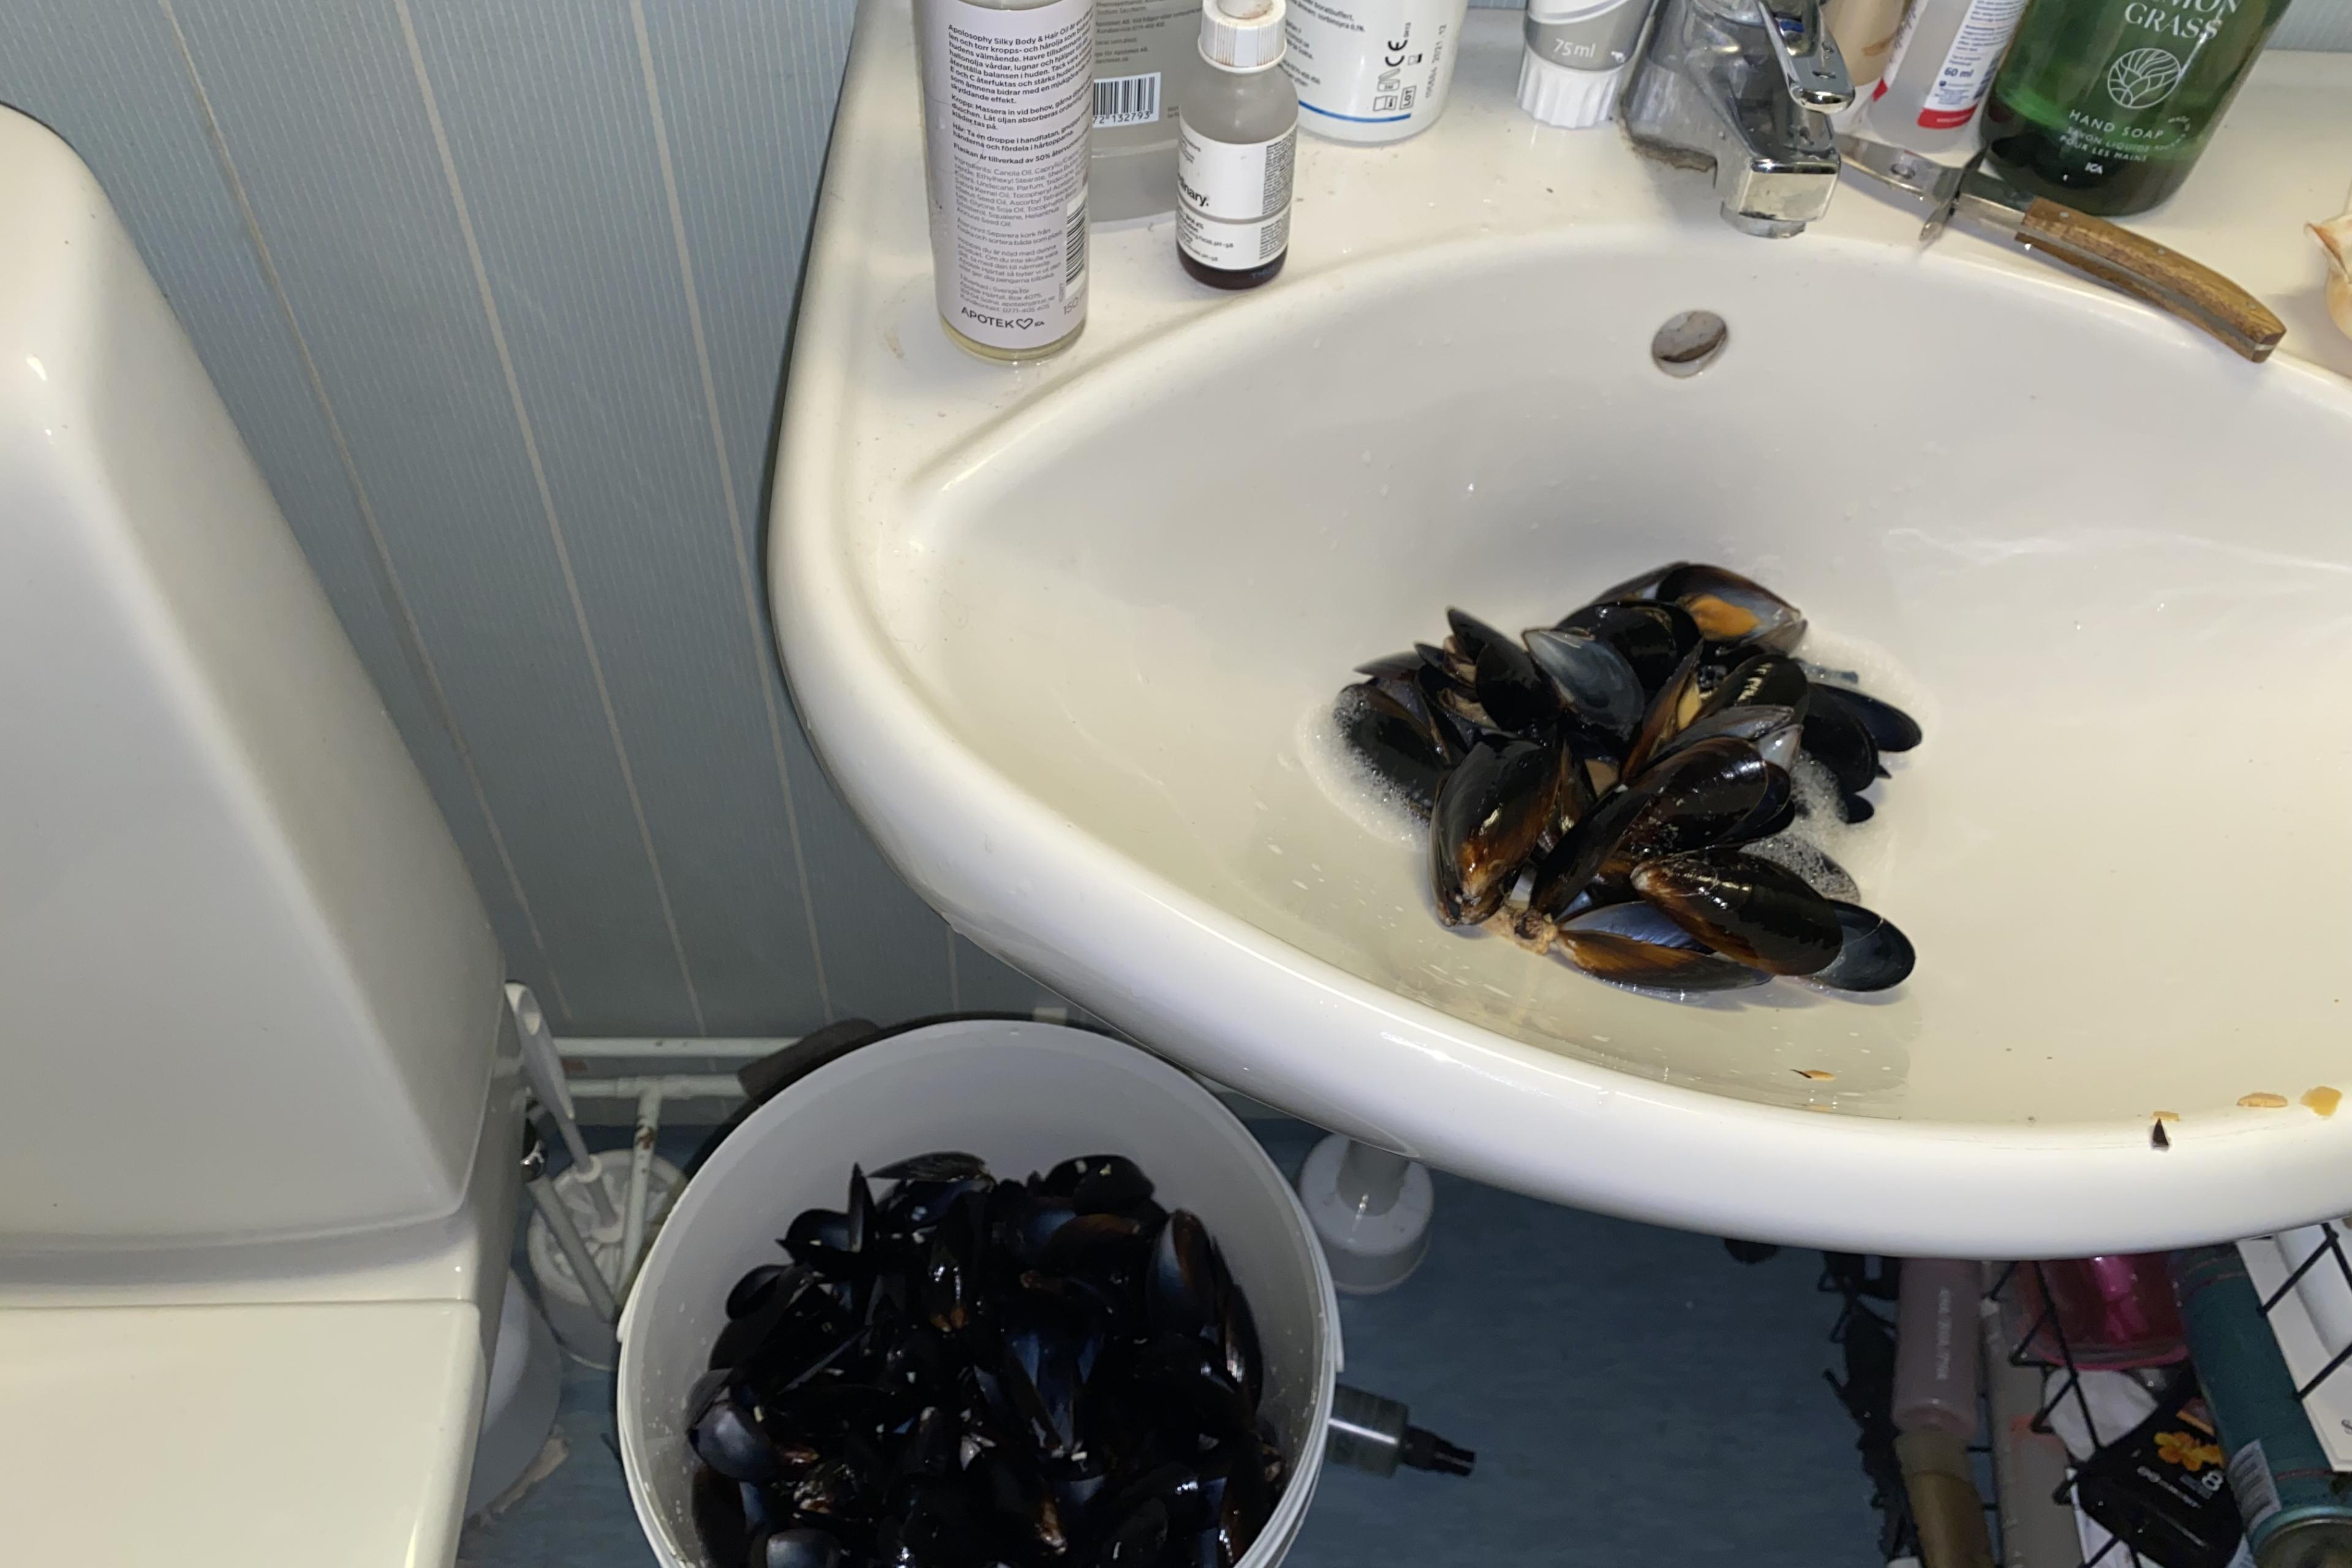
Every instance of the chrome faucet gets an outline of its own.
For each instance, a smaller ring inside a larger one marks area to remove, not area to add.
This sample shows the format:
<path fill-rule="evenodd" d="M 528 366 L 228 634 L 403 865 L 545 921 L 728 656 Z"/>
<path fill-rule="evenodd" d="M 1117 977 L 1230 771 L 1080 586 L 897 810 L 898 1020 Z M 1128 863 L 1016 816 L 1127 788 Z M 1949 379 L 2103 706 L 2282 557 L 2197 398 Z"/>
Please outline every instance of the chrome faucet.
<path fill-rule="evenodd" d="M 1663 0 L 1623 95 L 1622 116 L 1635 146 L 1669 163 L 1711 170 L 1725 219 L 1743 232 L 1774 238 L 1793 236 L 1826 212 L 1841 167 L 1827 113 L 1851 102 L 1854 95 L 1841 54 L 1822 23 L 1818 0 Z"/>

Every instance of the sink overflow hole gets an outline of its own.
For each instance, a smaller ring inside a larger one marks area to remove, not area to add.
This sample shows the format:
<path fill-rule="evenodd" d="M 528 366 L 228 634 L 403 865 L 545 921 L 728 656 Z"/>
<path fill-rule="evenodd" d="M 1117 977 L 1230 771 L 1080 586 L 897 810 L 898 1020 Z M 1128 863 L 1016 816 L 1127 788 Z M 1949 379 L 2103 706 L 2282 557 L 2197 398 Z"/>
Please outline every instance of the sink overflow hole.
<path fill-rule="evenodd" d="M 1653 361 L 1664 373 L 1675 377 L 1689 377 L 1708 367 L 1720 356 L 1728 340 L 1728 326 L 1722 317 L 1710 310 L 1689 310 L 1674 315 L 1654 334 L 1651 347 Z"/>

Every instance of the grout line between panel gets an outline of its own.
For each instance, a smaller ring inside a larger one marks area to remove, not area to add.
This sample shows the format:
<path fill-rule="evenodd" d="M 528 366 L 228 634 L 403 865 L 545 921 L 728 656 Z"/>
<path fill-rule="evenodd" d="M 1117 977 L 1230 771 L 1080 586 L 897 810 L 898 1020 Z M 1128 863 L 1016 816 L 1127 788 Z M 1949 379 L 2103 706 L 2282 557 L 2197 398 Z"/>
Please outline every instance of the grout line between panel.
<path fill-rule="evenodd" d="M 946 936 L 950 1008 L 952 1012 L 961 1013 L 963 1009 L 961 993 L 960 967 L 957 955 L 957 939 L 955 931 L 942 920 L 941 924 Z"/>
<path fill-rule="evenodd" d="M 436 664 L 428 649 L 339 417 L 295 311 L 172 1 L 158 0 L 194 93 L 209 145 L 239 212 L 266 284 L 284 319 L 370 541 L 370 557 L 382 592 L 399 618 L 402 648 L 429 698 L 462 769 L 508 882 L 509 892 L 523 919 L 559 1015 L 567 1020 L 572 1016 L 564 991 Z"/>
<path fill-rule="evenodd" d="M 687 310 L 753 653 L 753 667 L 761 694 L 814 970 L 820 1005 L 826 1022 L 835 1018 L 816 911 L 787 758 L 772 665 L 777 657 L 761 619 L 759 584 L 730 461 L 713 371 L 682 211 L 682 205 L 642 0 L 628 2 Z"/>
<path fill-rule="evenodd" d="M 499 312 L 484 259 L 425 61 L 408 0 L 393 0 L 428 122 L 443 170 L 544 517 L 611 740 L 698 1035 L 708 1032 L 700 1000 L 584 605 L 568 546 Z"/>

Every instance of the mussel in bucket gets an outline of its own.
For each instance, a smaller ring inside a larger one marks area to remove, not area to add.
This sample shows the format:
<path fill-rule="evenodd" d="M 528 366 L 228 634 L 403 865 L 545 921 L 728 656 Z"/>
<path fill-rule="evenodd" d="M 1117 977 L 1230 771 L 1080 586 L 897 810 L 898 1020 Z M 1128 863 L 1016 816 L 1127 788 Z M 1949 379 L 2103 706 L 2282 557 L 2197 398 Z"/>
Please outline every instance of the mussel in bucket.
<path fill-rule="evenodd" d="M 680 1416 L 695 1464 L 692 1518 L 711 1568 L 944 1568 L 1133 1563 L 1150 1568 L 1233 1568 L 1261 1533 L 1283 1489 L 1286 1467 L 1265 1404 L 1265 1374 L 1255 1320 L 1216 1242 L 1197 1215 L 1160 1205 L 1150 1176 L 1124 1155 L 1081 1155 L 1023 1180 L 1000 1180 L 971 1154 L 939 1151 L 852 1173 L 844 1208 L 805 1210 L 785 1227 L 780 1259 L 754 1266 L 729 1291 L 726 1323 Z"/>

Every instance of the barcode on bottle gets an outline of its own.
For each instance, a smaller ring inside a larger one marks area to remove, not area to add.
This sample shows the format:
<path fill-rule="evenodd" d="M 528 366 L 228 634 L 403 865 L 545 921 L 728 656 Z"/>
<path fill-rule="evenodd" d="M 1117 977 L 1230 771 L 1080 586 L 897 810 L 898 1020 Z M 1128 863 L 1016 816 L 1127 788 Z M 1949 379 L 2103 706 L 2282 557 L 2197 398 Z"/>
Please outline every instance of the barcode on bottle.
<path fill-rule="evenodd" d="M 1084 290 L 1087 262 L 1087 195 L 1083 188 L 1066 207 L 1065 257 L 1066 269 L 1062 290 L 1063 299 L 1066 302 Z"/>
<path fill-rule="evenodd" d="M 1118 78 L 1097 79 L 1093 82 L 1093 126 L 1097 129 L 1155 122 L 1160 119 L 1161 73 L 1155 72 Z"/>
<path fill-rule="evenodd" d="M 2261 1441 L 2257 1440 L 2242 1446 L 2226 1465 L 2227 1478 L 2245 1528 L 2251 1532 L 2282 1510 L 2282 1502 Z"/>

